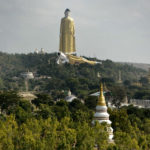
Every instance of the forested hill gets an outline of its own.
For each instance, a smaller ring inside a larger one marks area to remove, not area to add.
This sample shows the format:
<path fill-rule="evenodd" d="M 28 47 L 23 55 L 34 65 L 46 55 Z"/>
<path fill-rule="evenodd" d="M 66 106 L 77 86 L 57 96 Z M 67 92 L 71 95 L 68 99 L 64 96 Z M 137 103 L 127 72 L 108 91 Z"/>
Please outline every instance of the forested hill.
<path fill-rule="evenodd" d="M 20 80 L 18 83 L 12 79 L 15 77 L 20 77 L 21 72 L 25 72 L 28 70 L 39 76 L 45 75 L 53 77 L 46 82 L 42 81 L 31 81 L 31 82 L 30 86 L 31 90 L 35 88 L 35 86 L 40 85 L 40 90 L 62 89 L 69 88 L 74 91 L 76 92 L 77 89 L 82 89 L 91 90 L 98 87 L 99 82 L 99 78 L 97 77 L 98 72 L 105 82 L 109 81 L 112 82 L 116 82 L 118 79 L 118 72 L 121 71 L 122 79 L 124 81 L 126 80 L 135 81 L 141 77 L 142 76 L 146 75 L 147 72 L 141 69 L 138 69 L 134 67 L 130 66 L 126 64 L 121 64 L 115 63 L 110 60 L 108 60 L 102 61 L 102 64 L 99 64 L 92 66 L 88 64 L 73 65 L 67 64 L 61 65 L 57 65 L 56 62 L 57 55 L 56 53 L 46 54 L 37 54 L 33 53 L 27 54 L 8 54 L 0 52 L 0 89 L 20 89 L 19 85 L 17 84 L 23 84 Z M 87 58 L 89 59 L 96 60 L 96 58 Z"/>
<path fill-rule="evenodd" d="M 125 62 L 119 62 L 122 64 L 127 64 L 133 66 L 137 68 L 141 68 L 147 71 L 149 70 L 150 66 L 150 64 L 141 63 L 137 63 Z"/>

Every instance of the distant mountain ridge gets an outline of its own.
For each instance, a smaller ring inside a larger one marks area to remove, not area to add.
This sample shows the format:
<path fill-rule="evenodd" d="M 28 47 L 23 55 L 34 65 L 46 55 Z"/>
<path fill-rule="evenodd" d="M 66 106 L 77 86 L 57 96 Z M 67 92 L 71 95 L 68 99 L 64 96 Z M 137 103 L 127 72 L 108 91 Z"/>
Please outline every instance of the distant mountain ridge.
<path fill-rule="evenodd" d="M 143 69 L 147 71 L 149 70 L 150 66 L 150 64 L 141 63 L 137 63 L 127 62 L 118 62 L 121 64 L 125 64 L 130 65 L 137 68 Z"/>

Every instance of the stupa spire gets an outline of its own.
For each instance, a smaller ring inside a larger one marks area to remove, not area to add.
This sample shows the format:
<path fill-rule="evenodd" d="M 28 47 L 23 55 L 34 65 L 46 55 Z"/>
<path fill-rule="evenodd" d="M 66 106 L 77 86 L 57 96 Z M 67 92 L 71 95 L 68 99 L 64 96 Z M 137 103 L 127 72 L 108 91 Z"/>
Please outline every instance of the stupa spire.
<path fill-rule="evenodd" d="M 105 98 L 103 92 L 104 92 L 103 89 L 103 84 L 101 82 L 100 87 L 100 95 L 98 99 L 98 104 L 96 105 L 101 106 L 106 106 L 106 103 Z"/>

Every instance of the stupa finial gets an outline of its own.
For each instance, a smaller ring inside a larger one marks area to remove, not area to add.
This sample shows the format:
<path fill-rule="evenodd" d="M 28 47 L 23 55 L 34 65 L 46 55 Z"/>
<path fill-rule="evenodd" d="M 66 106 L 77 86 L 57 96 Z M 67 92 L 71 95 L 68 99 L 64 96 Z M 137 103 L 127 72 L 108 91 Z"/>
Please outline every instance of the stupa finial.
<path fill-rule="evenodd" d="M 103 92 L 103 84 L 101 82 L 100 87 L 100 95 L 98 99 L 98 104 L 96 105 L 102 106 L 106 106 L 105 98 Z"/>

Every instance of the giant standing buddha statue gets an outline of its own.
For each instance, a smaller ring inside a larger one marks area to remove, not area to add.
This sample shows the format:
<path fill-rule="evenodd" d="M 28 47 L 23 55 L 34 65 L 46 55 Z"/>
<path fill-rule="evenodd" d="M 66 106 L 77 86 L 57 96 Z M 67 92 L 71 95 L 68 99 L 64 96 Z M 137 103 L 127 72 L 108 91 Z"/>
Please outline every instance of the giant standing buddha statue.
<path fill-rule="evenodd" d="M 69 9 L 66 9 L 64 15 L 65 13 L 65 17 L 61 19 L 60 32 L 60 38 L 59 51 L 64 53 L 65 54 L 71 54 L 75 52 L 76 51 L 75 48 L 75 35 L 74 37 L 75 32 L 74 25 L 74 21 L 72 17 L 71 19 L 70 15 L 69 17 L 70 11 Z"/>
<path fill-rule="evenodd" d="M 60 37 L 59 50 L 58 57 L 59 55 L 57 62 L 59 64 L 68 62 L 68 63 L 72 64 L 76 64 L 87 63 L 93 65 L 94 65 L 98 62 L 88 60 L 82 57 L 81 57 L 74 55 L 76 53 L 75 40 L 75 31 L 74 22 L 73 18 L 70 17 L 70 10 L 68 9 L 66 9 L 64 13 L 66 15 L 61 19 L 60 32 Z"/>

